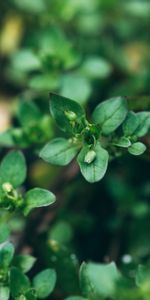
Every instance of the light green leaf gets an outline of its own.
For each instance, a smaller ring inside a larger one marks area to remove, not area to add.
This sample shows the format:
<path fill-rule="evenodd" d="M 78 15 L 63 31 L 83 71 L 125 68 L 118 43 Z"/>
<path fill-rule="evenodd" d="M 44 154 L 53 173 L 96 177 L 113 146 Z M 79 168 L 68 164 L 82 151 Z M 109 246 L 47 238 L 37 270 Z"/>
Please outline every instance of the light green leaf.
<path fill-rule="evenodd" d="M 10 230 L 8 224 L 6 223 L 0 223 L 0 243 L 2 243 L 7 240 L 10 234 Z"/>
<path fill-rule="evenodd" d="M 47 190 L 39 188 L 34 188 L 30 190 L 25 194 L 25 201 L 24 214 L 26 215 L 33 209 L 38 207 L 42 207 L 47 206 L 54 203 L 56 199 L 54 194 L 51 192 Z"/>
<path fill-rule="evenodd" d="M 24 273 L 28 272 L 32 267 L 36 261 L 36 258 L 32 256 L 28 255 L 18 255 L 14 257 L 12 264 L 19 269 Z"/>
<path fill-rule="evenodd" d="M 40 157 L 45 161 L 53 164 L 58 165 L 64 166 L 71 162 L 72 160 L 76 155 L 78 151 L 79 147 L 68 140 L 63 138 L 56 138 L 44 146 L 40 153 Z"/>
<path fill-rule="evenodd" d="M 36 75 L 32 76 L 32 77 L 29 82 L 29 87 L 38 91 L 44 90 L 43 91 L 47 90 L 54 89 L 58 88 L 59 83 L 58 78 L 59 77 L 57 77 L 53 75 L 53 76 L 50 74 L 39 74 L 41 75 Z"/>
<path fill-rule="evenodd" d="M 20 100 L 20 104 L 18 110 L 18 117 L 19 121 L 22 126 L 27 127 L 35 123 L 35 122 L 39 122 L 39 121 L 42 116 L 40 111 L 38 107 L 32 101 L 28 101 Z"/>
<path fill-rule="evenodd" d="M 130 140 L 126 137 L 121 137 L 118 141 L 114 142 L 113 141 L 113 145 L 124 148 L 127 148 L 131 146 L 131 144 Z"/>
<path fill-rule="evenodd" d="M 71 74 L 63 76 L 62 80 L 61 89 L 61 95 L 68 98 L 72 98 L 82 104 L 86 103 L 86 102 L 89 97 L 91 93 L 91 85 L 88 79 L 75 74 Z"/>
<path fill-rule="evenodd" d="M 93 300 L 97 299 L 101 299 L 101 297 L 113 297 L 115 290 L 116 283 L 120 276 L 115 264 L 113 262 L 109 264 L 104 265 L 106 264 L 87 263 L 89 264 L 84 263 L 81 265 L 80 272 L 80 284 L 84 295 L 89 298 Z"/>
<path fill-rule="evenodd" d="M 0 300 L 9 300 L 10 292 L 9 288 L 6 286 L 0 286 Z"/>
<path fill-rule="evenodd" d="M 46 8 L 45 9 L 45 5 L 44 1 L 40 0 L 31 0 L 33 1 L 27 0 L 18 1 L 20 0 L 14 0 L 15 3 L 18 8 L 26 12 L 28 12 L 34 14 L 38 14 L 44 12 Z"/>
<path fill-rule="evenodd" d="M 18 51 L 12 56 L 11 63 L 13 68 L 23 72 L 28 72 L 36 70 L 39 70 L 41 67 L 41 63 L 38 57 L 29 49 L 24 49 L 19 51 Z"/>
<path fill-rule="evenodd" d="M 137 143 L 133 143 L 128 149 L 129 153 L 136 156 L 136 155 L 140 155 L 144 153 L 146 151 L 146 147 L 143 143 L 139 142 L 135 142 Z"/>
<path fill-rule="evenodd" d="M 87 146 L 83 147 L 81 151 L 78 156 L 78 161 L 82 175 L 84 176 L 87 181 L 91 183 L 96 182 L 102 179 L 104 176 L 106 172 L 108 164 L 109 156 L 107 151 L 101 147 L 99 143 L 97 143 L 96 148 L 95 146 L 94 150 L 96 154 L 95 158 L 93 158 L 93 161 L 89 162 L 85 161 L 85 157 L 86 159 L 88 152 L 89 154 L 89 147 Z"/>
<path fill-rule="evenodd" d="M 145 265 L 147 266 L 142 265 L 139 265 L 137 270 L 136 277 L 136 284 L 137 286 L 143 288 L 144 290 L 144 286 L 147 287 L 145 286 L 149 287 L 150 277 L 150 265 Z"/>
<path fill-rule="evenodd" d="M 14 248 L 13 244 L 12 244 L 8 242 L 9 243 L 4 244 L 2 247 L 1 249 L 0 247 L 0 267 L 2 267 L 7 268 L 10 264 L 13 258 L 15 249 Z"/>
<path fill-rule="evenodd" d="M 73 236 L 73 230 L 70 224 L 64 221 L 59 221 L 51 227 L 49 238 L 52 240 L 54 240 L 60 243 L 61 244 L 66 244 L 71 241 L 71 240 Z"/>
<path fill-rule="evenodd" d="M 55 286 L 56 282 L 56 274 L 55 270 L 51 269 L 46 269 L 35 276 L 33 280 L 33 285 L 36 291 L 37 297 L 42 299 L 48 297 L 49 295 L 53 290 Z"/>
<path fill-rule="evenodd" d="M 16 298 L 21 295 L 23 294 L 23 295 L 29 290 L 30 286 L 30 282 L 27 276 L 23 274 L 20 270 L 14 267 L 12 267 L 10 273 L 10 289 L 12 297 Z"/>
<path fill-rule="evenodd" d="M 14 189 L 15 188 L 21 185 L 24 181 L 26 177 L 26 164 L 25 159 L 23 155 L 20 151 L 11 151 L 5 156 L 1 163 L 0 168 L 0 182 L 3 183 L 7 183 L 7 182 L 13 185 Z"/>
<path fill-rule="evenodd" d="M 85 75 L 85 76 L 93 79 L 98 78 L 105 78 L 109 76 L 112 70 L 112 68 L 110 64 L 103 58 L 98 57 L 94 56 L 96 57 L 90 57 L 86 60 L 84 61 L 83 65 L 82 65 L 80 70 L 81 74 Z"/>
<path fill-rule="evenodd" d="M 14 141 L 12 134 L 12 129 L 10 129 L 6 131 L 0 133 L 0 146 L 2 146 L 9 147 L 14 145 L 15 144 Z"/>
<path fill-rule="evenodd" d="M 54 94 L 50 94 L 50 110 L 51 114 L 60 128 L 64 131 L 68 131 L 72 132 L 74 127 L 72 124 L 72 123 L 66 115 L 66 113 L 71 112 L 75 113 L 76 115 L 76 122 L 77 122 L 81 123 L 82 119 L 86 118 L 85 117 L 85 114 L 83 108 L 76 102 L 67 98 Z"/>
<path fill-rule="evenodd" d="M 98 124 L 100 125 L 102 133 L 106 135 L 110 134 L 118 128 L 124 120 L 126 116 L 127 112 L 126 103 L 125 99 L 121 97 L 116 97 L 118 98 L 112 98 L 101 103 L 96 107 L 93 113 L 93 121 Z"/>

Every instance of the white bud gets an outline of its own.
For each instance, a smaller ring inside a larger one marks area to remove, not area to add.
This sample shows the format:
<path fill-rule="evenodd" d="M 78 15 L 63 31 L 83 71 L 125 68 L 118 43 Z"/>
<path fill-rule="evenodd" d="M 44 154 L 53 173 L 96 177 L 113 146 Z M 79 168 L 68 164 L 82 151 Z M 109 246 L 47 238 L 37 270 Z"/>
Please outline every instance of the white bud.
<path fill-rule="evenodd" d="M 92 163 L 96 157 L 96 152 L 94 150 L 90 150 L 90 152 L 89 150 L 85 156 L 84 161 L 84 162 L 88 164 Z"/>
<path fill-rule="evenodd" d="M 12 184 L 11 184 L 7 182 L 3 184 L 2 187 L 3 191 L 8 192 L 6 193 L 10 193 L 13 189 L 13 188 Z"/>

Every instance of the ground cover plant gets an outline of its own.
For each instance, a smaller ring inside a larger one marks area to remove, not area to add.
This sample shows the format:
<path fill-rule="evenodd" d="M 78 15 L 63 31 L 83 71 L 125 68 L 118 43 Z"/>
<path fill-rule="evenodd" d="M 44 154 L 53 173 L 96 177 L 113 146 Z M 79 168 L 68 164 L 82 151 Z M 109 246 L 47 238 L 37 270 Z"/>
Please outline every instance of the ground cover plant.
<path fill-rule="evenodd" d="M 150 132 L 150 63 L 149 46 L 150 6 L 147 1 L 89 0 L 54 0 L 7 0 L 1 4 L 0 17 L 0 56 L 1 70 L 0 109 L 0 300 L 35 300 L 40 299 L 63 300 L 149 300 L 150 288 L 150 241 L 149 237 L 150 219 L 150 140 L 149 136 Z"/>

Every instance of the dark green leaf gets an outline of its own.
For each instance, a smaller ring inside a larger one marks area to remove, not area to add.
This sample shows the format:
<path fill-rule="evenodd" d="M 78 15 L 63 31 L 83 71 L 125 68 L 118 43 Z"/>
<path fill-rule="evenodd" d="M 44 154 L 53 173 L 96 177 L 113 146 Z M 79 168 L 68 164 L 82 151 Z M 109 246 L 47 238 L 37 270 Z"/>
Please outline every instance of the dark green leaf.
<path fill-rule="evenodd" d="M 14 254 L 14 248 L 13 244 L 9 243 L 5 243 L 7 244 L 4 244 L 0 250 L 0 267 L 4 267 L 4 268 L 9 266 L 13 258 Z"/>
<path fill-rule="evenodd" d="M 16 298 L 17 297 L 23 294 L 24 295 L 29 290 L 30 286 L 30 282 L 27 276 L 23 274 L 20 270 L 14 267 L 12 267 L 10 273 L 10 289 L 12 297 Z"/>
<path fill-rule="evenodd" d="M 81 120 L 85 117 L 85 114 L 83 108 L 76 102 L 67 98 L 54 94 L 50 94 L 50 110 L 51 114 L 60 128 L 65 131 L 70 131 L 72 132 L 74 126 L 71 121 L 67 118 L 66 113 L 71 112 L 75 113 L 76 117 L 76 122 L 79 122 L 80 124 Z"/>

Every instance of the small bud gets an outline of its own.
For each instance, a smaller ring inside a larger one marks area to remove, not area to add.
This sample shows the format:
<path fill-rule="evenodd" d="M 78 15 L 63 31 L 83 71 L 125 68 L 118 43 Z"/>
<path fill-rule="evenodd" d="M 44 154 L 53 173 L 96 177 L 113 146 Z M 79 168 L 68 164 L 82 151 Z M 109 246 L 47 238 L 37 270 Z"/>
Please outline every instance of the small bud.
<path fill-rule="evenodd" d="M 7 183 L 7 182 L 3 184 L 2 187 L 3 191 L 9 193 L 13 190 L 13 186 L 9 183 Z"/>
<path fill-rule="evenodd" d="M 88 164 L 92 163 L 96 157 L 96 152 L 94 150 L 90 150 L 90 152 L 89 150 L 85 156 L 84 161 L 84 162 Z"/>
<path fill-rule="evenodd" d="M 50 240 L 49 243 L 50 246 L 54 252 L 58 252 L 59 250 L 59 246 L 58 242 L 54 240 Z"/>
<path fill-rule="evenodd" d="M 77 117 L 76 113 L 75 113 L 72 111 L 65 111 L 65 114 L 68 119 L 69 120 L 71 121 L 75 121 Z"/>

